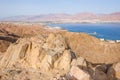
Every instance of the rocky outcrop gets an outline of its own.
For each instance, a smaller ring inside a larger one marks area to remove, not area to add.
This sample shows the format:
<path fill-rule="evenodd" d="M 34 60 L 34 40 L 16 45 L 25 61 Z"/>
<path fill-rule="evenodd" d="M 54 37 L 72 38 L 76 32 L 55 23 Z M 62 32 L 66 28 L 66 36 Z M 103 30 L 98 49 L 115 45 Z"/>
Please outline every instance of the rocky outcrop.
<path fill-rule="evenodd" d="M 79 58 L 74 58 L 71 63 L 72 66 L 80 66 L 78 67 L 84 70 L 86 70 L 88 66 L 87 61 L 82 57 L 77 57 Z"/>
<path fill-rule="evenodd" d="M 65 71 L 65 72 L 69 70 L 70 69 L 70 65 L 72 58 L 72 54 L 65 41 L 64 37 L 61 36 L 63 35 L 59 35 L 51 34 L 48 36 L 42 35 L 38 37 L 27 38 L 18 40 L 17 42 L 11 45 L 8 49 L 6 53 L 2 59 L 0 65 L 1 63 L 1 67 L 5 67 L 7 68 L 12 67 L 29 68 L 40 69 L 44 71 L 49 71 L 54 69 L 61 70 Z"/>

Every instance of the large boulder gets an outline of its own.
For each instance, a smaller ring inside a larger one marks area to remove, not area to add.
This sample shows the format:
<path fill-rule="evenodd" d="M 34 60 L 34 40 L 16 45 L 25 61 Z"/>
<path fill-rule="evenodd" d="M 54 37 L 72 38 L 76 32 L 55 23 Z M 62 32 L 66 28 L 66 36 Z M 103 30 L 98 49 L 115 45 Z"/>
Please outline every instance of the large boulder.
<path fill-rule="evenodd" d="M 72 66 L 70 70 L 69 75 L 70 77 L 74 77 L 75 80 L 92 80 L 92 79 L 89 73 L 88 72 L 83 70 L 76 66 Z"/>

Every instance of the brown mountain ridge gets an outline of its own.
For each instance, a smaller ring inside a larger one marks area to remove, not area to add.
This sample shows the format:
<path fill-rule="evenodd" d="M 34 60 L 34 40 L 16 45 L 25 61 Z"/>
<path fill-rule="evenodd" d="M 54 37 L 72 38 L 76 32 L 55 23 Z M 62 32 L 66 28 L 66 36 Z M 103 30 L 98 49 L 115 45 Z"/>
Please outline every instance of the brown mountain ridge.
<path fill-rule="evenodd" d="M 40 15 L 26 16 L 19 16 L 4 18 L 0 20 L 3 21 L 22 21 L 25 22 L 23 21 L 30 22 L 60 22 L 58 23 L 62 22 L 60 23 L 71 22 L 88 22 L 92 23 L 99 22 L 120 22 L 120 12 L 118 12 L 107 14 L 97 14 L 86 12 L 84 13 L 79 13 L 71 15 L 72 14 L 63 14 L 65 13 L 57 14 L 48 14 Z"/>

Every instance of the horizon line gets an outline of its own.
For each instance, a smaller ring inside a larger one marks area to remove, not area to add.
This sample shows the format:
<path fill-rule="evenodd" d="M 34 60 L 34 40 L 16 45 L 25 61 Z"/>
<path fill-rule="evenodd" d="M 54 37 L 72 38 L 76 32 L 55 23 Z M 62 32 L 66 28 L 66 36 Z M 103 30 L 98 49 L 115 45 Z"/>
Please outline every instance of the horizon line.
<path fill-rule="evenodd" d="M 89 12 L 85 11 L 87 12 L 83 12 L 71 13 L 65 13 L 67 12 L 63 13 L 65 12 L 61 13 L 63 12 L 57 13 L 44 13 L 32 14 L 27 14 L 29 15 L 25 14 L 17 15 L 14 16 L 14 15 L 3 17 L 1 18 L 0 16 L 1 20 L 3 18 L 13 17 L 24 16 L 31 16 L 44 15 L 50 15 L 59 14 L 63 14 L 74 15 L 79 14 L 83 13 L 81 14 L 85 13 L 84 14 L 86 13 L 98 15 L 102 14 L 100 15 L 105 14 L 109 14 L 107 15 L 115 13 L 120 13 L 120 11 L 113 12 L 105 13 L 99 13 Z"/>

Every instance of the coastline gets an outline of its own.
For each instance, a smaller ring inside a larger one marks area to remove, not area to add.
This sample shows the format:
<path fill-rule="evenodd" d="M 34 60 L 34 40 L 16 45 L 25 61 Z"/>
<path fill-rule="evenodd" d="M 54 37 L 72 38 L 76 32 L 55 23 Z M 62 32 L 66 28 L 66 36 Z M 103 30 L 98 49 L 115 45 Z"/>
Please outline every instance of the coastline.
<path fill-rule="evenodd" d="M 55 26 L 55 27 L 47 25 L 50 24 L 48 23 L 43 22 L 45 23 L 42 22 L 21 22 L 17 21 L 19 22 L 0 22 L 1 23 L 9 24 L 22 25 L 32 25 L 30 26 L 35 25 L 39 25 L 37 26 L 41 25 L 45 27 L 45 29 L 56 30 L 68 31 L 68 30 L 61 28 L 63 27 Z M 120 43 L 120 42 L 119 38 L 118 40 L 114 40 L 102 38 L 99 38 L 93 35 L 97 35 L 97 33 L 96 32 L 92 33 L 88 33 L 84 32 L 84 33 L 88 34 L 97 38 L 101 41 L 105 41 L 111 43 Z M 87 24 L 108 24 L 106 22 L 100 23 L 86 23 L 82 22 L 79 24 L 84 24 L 82 23 Z M 69 24 L 75 24 L 77 23 L 67 23 Z M 116 23 L 114 24 L 120 24 L 120 22 Z M 68 24 L 66 23 L 60 23 L 61 24 Z M 80 32 L 75 32 L 78 33 L 82 33 Z M 108 23 L 112 23 L 114 22 L 110 22 Z M 55 23 L 56 24 L 60 24 L 59 23 Z M 54 24 L 54 23 L 49 23 L 52 24 Z M 69 32 L 71 32 L 70 30 Z"/>
<path fill-rule="evenodd" d="M 120 40 L 110 40 L 102 38 L 98 38 L 101 40 L 99 41 L 105 41 L 111 43 L 120 43 Z"/>

